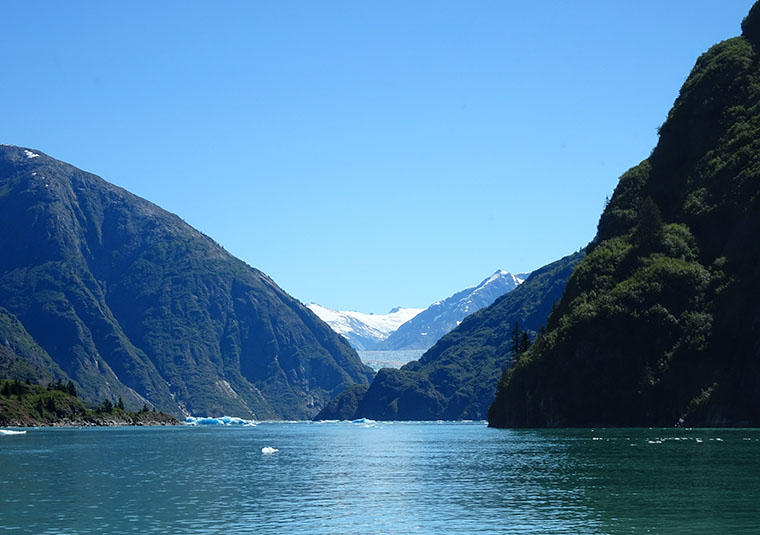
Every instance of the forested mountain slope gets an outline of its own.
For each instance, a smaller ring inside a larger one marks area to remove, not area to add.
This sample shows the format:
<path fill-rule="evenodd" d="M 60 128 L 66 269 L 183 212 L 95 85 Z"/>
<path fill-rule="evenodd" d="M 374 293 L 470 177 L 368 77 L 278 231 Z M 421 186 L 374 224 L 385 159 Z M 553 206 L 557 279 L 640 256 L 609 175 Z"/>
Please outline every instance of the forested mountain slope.
<path fill-rule="evenodd" d="M 501 381 L 498 396 L 488 415 L 491 426 L 673 426 L 760 425 L 760 186 L 760 8 L 756 3 L 742 25 L 742 36 L 719 43 L 699 58 L 660 131 L 660 140 L 649 158 L 623 175 L 599 222 L 597 237 L 571 279 L 546 332 Z"/>
<path fill-rule="evenodd" d="M 363 417 L 385 420 L 437 420 L 482 419 L 494 397 L 498 380 L 511 358 L 511 333 L 515 323 L 533 334 L 543 326 L 554 304 L 561 296 L 567 281 L 574 268 L 583 256 L 581 251 L 534 271 L 527 280 L 489 306 L 465 318 L 458 327 L 442 338 L 417 361 L 407 364 L 399 370 L 387 368 L 380 370 L 368 390 L 357 388 L 347 391 L 329 404 L 316 418 L 321 419 L 351 419 Z"/>

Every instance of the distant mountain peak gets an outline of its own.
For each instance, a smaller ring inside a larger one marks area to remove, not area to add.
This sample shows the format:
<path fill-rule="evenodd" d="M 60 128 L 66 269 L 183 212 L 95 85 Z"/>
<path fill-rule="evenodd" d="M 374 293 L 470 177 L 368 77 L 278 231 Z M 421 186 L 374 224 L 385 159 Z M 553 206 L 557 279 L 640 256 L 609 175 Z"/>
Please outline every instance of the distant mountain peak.
<path fill-rule="evenodd" d="M 339 311 L 330 309 L 315 303 L 311 303 L 306 306 L 335 331 L 345 337 L 355 349 L 371 349 L 378 343 L 384 340 L 400 326 L 420 313 L 424 309 L 395 307 L 387 314 L 362 313 L 355 311 Z"/>
<path fill-rule="evenodd" d="M 406 350 L 427 349 L 437 342 L 439 338 L 461 323 L 465 317 L 494 302 L 497 298 L 519 286 L 524 280 L 503 269 L 499 269 L 475 286 L 462 290 L 443 300 L 437 301 L 425 309 L 394 307 L 386 314 L 368 314 L 352 311 L 335 311 L 314 303 L 306 305 L 318 316 L 340 334 L 344 336 L 356 350 Z"/>
<path fill-rule="evenodd" d="M 363 417 L 381 420 L 436 420 L 479 419 L 483 418 L 494 395 L 499 378 L 511 360 L 509 349 L 512 325 L 516 322 L 530 331 L 537 331 L 543 325 L 555 302 L 559 298 L 572 271 L 583 255 L 579 252 L 538 269 L 525 284 L 499 298 L 488 308 L 471 315 L 453 332 L 446 336 L 417 360 L 408 363 L 399 370 L 380 369 L 368 390 L 365 386 L 353 387 L 333 400 L 316 419 L 354 419 Z M 431 334 L 423 330 L 420 335 Z"/>
<path fill-rule="evenodd" d="M 476 288 L 482 287 L 491 284 L 495 283 L 501 280 L 511 280 L 517 285 L 521 284 L 524 280 L 509 272 L 504 270 L 499 269 L 495 272 L 488 278 L 481 282 Z"/>
<path fill-rule="evenodd" d="M 417 349 L 427 349 L 437 342 L 441 337 L 459 325 L 464 318 L 491 304 L 500 296 L 514 289 L 524 281 L 505 270 L 499 269 L 477 285 L 460 291 L 445 299 L 437 301 L 425 310 L 401 326 L 385 340 L 378 344 L 377 349 L 386 350 Z"/>

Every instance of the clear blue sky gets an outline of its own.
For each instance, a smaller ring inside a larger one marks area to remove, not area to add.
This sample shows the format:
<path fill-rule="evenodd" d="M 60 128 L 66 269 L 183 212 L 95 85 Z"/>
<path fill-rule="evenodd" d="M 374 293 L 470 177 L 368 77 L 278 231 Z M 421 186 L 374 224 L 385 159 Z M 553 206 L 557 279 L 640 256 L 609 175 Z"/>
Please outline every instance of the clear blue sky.
<path fill-rule="evenodd" d="M 0 142 L 35 148 L 97 174 L 176 213 L 253 266 L 263 270 L 295 297 L 333 308 L 383 313 L 395 305 L 422 307 L 485 278 L 495 270 L 529 271 L 581 248 L 593 237 L 600 212 L 621 173 L 648 156 L 657 141 L 656 132 L 699 54 L 718 41 L 737 35 L 752 0 L 584 1 L 304 1 L 255 2 L 4 2 L 3 7 Z"/>

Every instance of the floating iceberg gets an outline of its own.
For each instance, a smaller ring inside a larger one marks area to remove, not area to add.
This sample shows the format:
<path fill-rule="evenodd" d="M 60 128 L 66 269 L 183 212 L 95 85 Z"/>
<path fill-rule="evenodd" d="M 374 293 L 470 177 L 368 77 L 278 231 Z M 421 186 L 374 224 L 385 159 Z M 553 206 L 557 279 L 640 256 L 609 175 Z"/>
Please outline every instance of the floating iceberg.
<path fill-rule="evenodd" d="M 194 417 L 190 416 L 185 418 L 185 425 L 192 426 L 204 426 L 208 425 L 231 426 L 237 426 L 248 427 L 255 426 L 257 422 L 250 420 L 246 420 L 241 418 L 235 417 L 224 416 L 216 418 L 212 417 Z"/>
<path fill-rule="evenodd" d="M 360 418 L 352 421 L 352 423 L 372 424 L 376 423 L 376 421 L 371 419 L 365 418 Z"/>
<path fill-rule="evenodd" d="M 26 434 L 27 431 L 22 431 L 6 430 L 0 429 L 0 435 L 19 435 Z"/>
<path fill-rule="evenodd" d="M 266 455 L 270 455 L 279 451 L 278 449 L 272 447 L 266 446 L 261 449 L 262 454 Z"/>

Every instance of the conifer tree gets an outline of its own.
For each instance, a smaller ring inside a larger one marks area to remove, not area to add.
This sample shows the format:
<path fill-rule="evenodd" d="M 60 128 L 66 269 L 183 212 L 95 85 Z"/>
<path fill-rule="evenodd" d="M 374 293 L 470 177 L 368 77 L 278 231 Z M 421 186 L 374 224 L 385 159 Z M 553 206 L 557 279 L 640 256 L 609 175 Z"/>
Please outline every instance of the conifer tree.
<path fill-rule="evenodd" d="M 522 332 L 519 325 L 519 321 L 515 321 L 511 333 L 511 341 L 510 350 L 516 358 L 518 356 L 521 354 L 520 347 L 521 349 L 521 336 Z"/>
<path fill-rule="evenodd" d="M 638 211 L 638 225 L 636 229 L 635 240 L 638 245 L 644 248 L 649 249 L 655 246 L 660 242 L 663 234 L 664 224 L 662 216 L 657 204 L 653 201 L 651 197 L 646 197 L 640 204 Z"/>
<path fill-rule="evenodd" d="M 513 326 L 511 333 L 511 343 L 510 350 L 516 358 L 524 353 L 530 347 L 531 343 L 530 337 L 527 331 L 523 331 L 520 327 L 518 322 L 516 321 Z"/>

